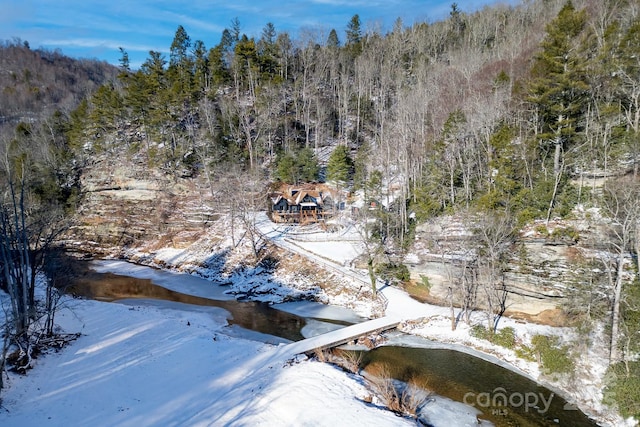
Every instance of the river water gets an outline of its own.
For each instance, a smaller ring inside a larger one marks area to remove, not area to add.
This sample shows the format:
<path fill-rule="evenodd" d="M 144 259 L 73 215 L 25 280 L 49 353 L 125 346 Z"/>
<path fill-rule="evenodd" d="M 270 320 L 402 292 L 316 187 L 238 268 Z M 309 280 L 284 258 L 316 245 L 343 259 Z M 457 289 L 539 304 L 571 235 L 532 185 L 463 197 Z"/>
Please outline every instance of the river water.
<path fill-rule="evenodd" d="M 382 369 L 398 380 L 415 383 L 440 396 L 467 404 L 480 412 L 479 417 L 497 426 L 597 426 L 588 417 L 548 389 L 513 371 L 469 354 L 451 349 L 431 348 L 428 341 L 410 337 L 411 345 L 386 345 L 363 353 L 362 368 L 374 375 Z M 272 305 L 254 301 L 237 301 L 220 289 L 216 289 L 210 297 L 194 296 L 166 288 L 169 282 L 175 283 L 175 274 L 129 264 L 121 263 L 119 267 L 136 268 L 136 277 L 87 269 L 85 274 L 75 279 L 68 293 L 98 300 L 126 302 L 139 301 L 170 301 L 199 306 L 213 306 L 222 308 L 229 312 L 228 319 L 230 325 L 259 333 L 266 337 L 279 337 L 273 340 L 263 338 L 267 343 L 285 340 L 295 341 L 352 323 L 364 320 L 342 308 L 329 309 L 316 303 Z M 183 274 L 181 279 L 206 281 Z M 402 343 L 402 339 L 396 333 L 394 341 Z M 210 287 L 223 288 L 208 281 Z M 114 268 L 106 267 L 102 271 Z"/>

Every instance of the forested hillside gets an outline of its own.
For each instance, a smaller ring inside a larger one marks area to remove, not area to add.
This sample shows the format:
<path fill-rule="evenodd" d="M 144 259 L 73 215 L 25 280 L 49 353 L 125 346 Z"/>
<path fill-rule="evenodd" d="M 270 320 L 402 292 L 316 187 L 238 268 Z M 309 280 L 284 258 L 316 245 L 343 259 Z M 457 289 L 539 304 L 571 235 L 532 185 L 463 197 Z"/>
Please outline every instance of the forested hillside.
<path fill-rule="evenodd" d="M 7 183 L 0 220 L 5 266 L 18 252 L 46 248 L 67 228 L 86 191 L 80 177 L 90 180 L 96 163 L 117 176 L 117 168 L 132 169 L 168 195 L 161 203 L 119 205 L 121 215 L 165 218 L 175 213 L 175 200 L 188 185 L 205 187 L 216 212 L 224 210 L 233 215 L 246 208 L 265 209 L 267 183 L 325 181 L 363 197 L 371 207 L 358 219 L 373 225 L 366 236 L 370 271 L 385 265 L 395 269 L 414 242 L 416 226 L 446 215 L 465 217 L 477 243 L 476 259 L 461 282 L 485 283 L 492 290 L 483 306 L 499 316 L 505 312 L 505 264 L 521 231 L 535 223 L 574 218 L 577 210 L 598 209 L 608 241 L 599 242 L 608 255 L 581 268 L 598 269 L 610 292 L 603 296 L 590 289 L 590 303 L 576 304 L 571 314 L 576 319 L 604 319 L 611 332 L 611 365 L 624 380 L 612 385 L 621 397 L 640 368 L 632 359 L 638 350 L 638 249 L 640 237 L 640 5 L 639 0 L 529 0 L 515 6 L 496 5 L 469 14 L 453 3 L 448 20 L 408 25 L 398 20 L 388 33 L 367 30 L 357 14 L 341 29 L 303 30 L 295 38 L 266 22 L 261 35 L 243 34 L 240 16 L 223 32 L 221 40 L 192 40 L 182 26 L 178 26 L 168 57 L 154 50 L 139 69 L 131 69 L 125 45 L 117 73 L 101 63 L 69 60 L 56 53 L 33 51 L 19 44 L 6 44 L 1 50 L 3 99 L 0 116 L 15 129 L 0 145 L 3 162 L 0 178 Z M 158 228 L 130 227 L 128 218 L 118 230 L 122 243 L 156 235 Z M 27 280 L 27 275 L 4 268 L 3 287 Z M 29 298 L 25 297 L 17 330 L 26 332 Z M 621 402 L 623 415 L 638 415 L 637 402 Z M 567 227 L 553 238 L 575 241 L 581 237 Z M 38 122 L 30 118 L 33 111 L 44 111 L 48 118 Z M 589 309 L 606 305 L 599 318 Z"/>
<path fill-rule="evenodd" d="M 9 127 L 13 128 L 20 122 L 29 123 L 49 117 L 57 110 L 67 115 L 76 108 L 80 101 L 92 95 L 98 87 L 107 81 L 114 79 L 118 72 L 116 68 L 106 63 L 95 60 L 73 59 L 65 56 L 57 51 L 49 51 L 42 49 L 32 50 L 27 41 L 14 40 L 0 43 L 0 125 L 3 129 Z"/>
<path fill-rule="evenodd" d="M 408 212 L 415 212 L 418 220 L 460 209 L 506 209 L 522 224 L 532 219 L 566 215 L 576 204 L 590 201 L 594 193 L 580 190 L 595 177 L 638 173 L 638 143 L 637 24 L 634 2 L 538 1 L 515 7 L 497 6 L 467 15 L 453 4 L 448 21 L 407 26 L 398 21 L 389 34 L 365 33 L 357 14 L 348 24 L 343 40 L 334 29 L 328 33 L 307 32 L 294 39 L 267 23 L 259 38 L 243 34 L 238 20 L 211 49 L 201 40 L 191 40 L 182 26 L 178 27 L 168 57 L 153 51 L 139 70 L 130 70 L 125 49 L 119 78 L 102 87 L 73 114 L 71 140 L 77 147 L 89 142 L 97 151 L 127 144 L 130 152 L 141 151 L 147 155 L 150 167 L 163 168 L 168 173 L 218 174 L 232 166 L 251 172 L 259 171 L 274 179 L 311 179 L 319 177 L 290 171 L 316 159 L 327 160 L 323 146 L 347 145 L 356 166 L 349 177 L 357 189 L 377 175 L 385 185 L 400 188 L 401 196 L 392 215 L 398 229 L 408 229 Z M 138 130 L 137 138 L 119 136 L 126 128 Z"/>

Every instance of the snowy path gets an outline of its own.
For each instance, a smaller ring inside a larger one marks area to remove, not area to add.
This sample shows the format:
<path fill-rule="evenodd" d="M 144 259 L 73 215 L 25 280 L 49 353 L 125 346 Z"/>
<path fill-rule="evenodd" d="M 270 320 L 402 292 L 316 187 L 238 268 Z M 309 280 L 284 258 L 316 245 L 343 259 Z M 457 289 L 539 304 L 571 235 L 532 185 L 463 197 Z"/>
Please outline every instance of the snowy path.
<path fill-rule="evenodd" d="M 262 236 L 278 246 L 284 249 L 303 256 L 328 269 L 361 283 L 365 286 L 370 286 L 368 274 L 364 271 L 360 271 L 344 265 L 350 263 L 349 255 L 353 257 L 354 252 L 353 243 L 349 241 L 343 242 L 333 241 L 321 248 L 317 244 L 301 241 L 297 242 L 287 236 L 295 226 L 288 224 L 275 224 L 267 217 L 266 213 L 260 213 L 257 217 L 256 226 Z M 392 316 L 400 321 L 404 321 L 437 315 L 449 316 L 449 308 L 421 303 L 412 298 L 405 291 L 386 285 L 379 280 L 378 286 L 379 294 L 385 301 L 385 316 Z"/>

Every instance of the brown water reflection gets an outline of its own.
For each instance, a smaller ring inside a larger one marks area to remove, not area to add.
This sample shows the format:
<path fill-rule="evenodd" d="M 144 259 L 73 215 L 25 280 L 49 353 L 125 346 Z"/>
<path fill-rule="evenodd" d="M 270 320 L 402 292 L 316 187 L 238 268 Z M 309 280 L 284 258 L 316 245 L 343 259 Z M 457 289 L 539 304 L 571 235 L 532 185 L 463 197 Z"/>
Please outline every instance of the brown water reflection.
<path fill-rule="evenodd" d="M 100 273 L 88 271 L 74 279 L 67 292 L 74 295 L 104 301 L 115 301 L 125 299 L 153 299 L 171 301 L 194 305 L 220 307 L 230 312 L 229 323 L 251 330 L 295 341 L 303 339 L 300 330 L 305 326 L 305 319 L 301 317 L 272 308 L 269 304 L 251 301 L 243 302 L 234 300 L 222 301 L 189 295 L 170 290 L 155 284 L 149 279 L 143 279 L 119 275 L 111 273 Z"/>
<path fill-rule="evenodd" d="M 428 349 L 394 346 L 385 346 L 363 353 L 363 365 L 365 370 L 375 375 L 383 369 L 392 377 L 407 382 L 413 382 L 440 395 L 461 402 L 471 404 L 483 412 L 482 418 L 489 420 L 497 426 L 553 426 L 594 427 L 598 425 L 576 408 L 567 405 L 566 401 L 549 390 L 523 376 L 495 364 L 459 351 L 443 349 Z M 499 393 L 511 398 L 511 404 L 503 405 L 499 399 L 494 399 Z M 539 397 L 536 407 L 526 404 L 520 398 L 527 399 L 531 402 L 534 395 Z M 489 397 L 499 405 L 493 406 L 486 406 L 484 397 Z M 542 399 L 550 402 L 546 411 Z"/>
<path fill-rule="evenodd" d="M 409 347 L 390 346 L 376 348 L 363 354 L 363 366 L 374 375 L 382 367 L 394 378 L 407 382 L 412 381 L 438 394 L 463 403 L 468 392 L 476 397 L 481 393 L 491 393 L 502 388 L 506 394 L 541 393 L 548 399 L 552 392 L 530 380 L 511 371 L 479 358 L 453 350 L 427 349 Z M 77 275 L 67 292 L 76 295 L 97 300 L 112 301 L 127 299 L 156 299 L 195 305 L 221 307 L 230 313 L 229 323 L 251 330 L 295 341 L 303 339 L 300 331 L 306 323 L 303 317 L 275 309 L 266 303 L 230 300 L 221 301 L 184 294 L 156 285 L 149 279 L 141 279 L 109 273 L 99 273 L 87 270 Z M 547 412 L 541 413 L 535 408 L 512 407 L 486 408 L 475 406 L 483 412 L 483 417 L 498 426 L 561 426 L 592 427 L 597 425 L 580 411 L 565 407 L 566 401 L 555 395 Z"/>

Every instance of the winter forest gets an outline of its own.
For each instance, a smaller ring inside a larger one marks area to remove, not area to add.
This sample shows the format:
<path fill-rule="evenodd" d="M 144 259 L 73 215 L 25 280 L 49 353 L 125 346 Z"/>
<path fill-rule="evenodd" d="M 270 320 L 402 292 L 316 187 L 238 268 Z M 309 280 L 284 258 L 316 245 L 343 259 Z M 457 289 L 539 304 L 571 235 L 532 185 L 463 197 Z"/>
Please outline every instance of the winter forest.
<path fill-rule="evenodd" d="M 370 225 L 365 234 L 369 272 L 405 280 L 402 258 L 413 246 L 416 226 L 448 215 L 460 218 L 473 232 L 478 255 L 462 282 L 490 283 L 496 295 L 487 298 L 486 308 L 498 317 L 505 312 L 503 279 L 507 261 L 523 230 L 574 217 L 596 207 L 601 219 L 601 258 L 576 260 L 576 270 L 584 274 L 564 309 L 573 327 L 604 323 L 610 343 L 609 365 L 621 415 L 640 417 L 640 336 L 640 2 L 636 0 L 525 0 L 514 6 L 496 5 L 468 14 L 453 2 L 447 19 L 437 22 L 397 23 L 386 33 L 354 15 L 343 29 L 304 29 L 294 37 L 266 22 L 260 35 L 243 34 L 241 16 L 229 23 L 220 40 L 192 40 L 182 25 L 178 26 L 168 56 L 153 50 L 139 68 L 132 67 L 124 45 L 119 68 L 88 60 L 73 61 L 55 52 L 37 51 L 18 39 L 0 46 L 2 67 L 18 64 L 13 73 L 1 75 L 0 136 L 0 286 L 13 301 L 3 331 L 6 336 L 2 365 L 13 344 L 25 351 L 33 344 L 35 318 L 46 317 L 45 334 L 52 334 L 56 302 L 55 279 L 65 274 L 57 260 L 60 243 L 70 236 L 85 194 L 80 179 L 100 156 L 125 157 L 170 180 L 199 180 L 222 209 L 246 219 L 245 210 L 266 210 L 267 192 L 277 184 L 326 183 L 362 197 L 371 208 L 360 211 L 358 221 Z M 36 272 L 46 272 L 53 286 L 43 306 L 34 297 Z M 579 241 L 579 232 L 567 226 L 550 237 L 564 241 Z M 468 303 L 463 293 L 456 305 Z"/>

